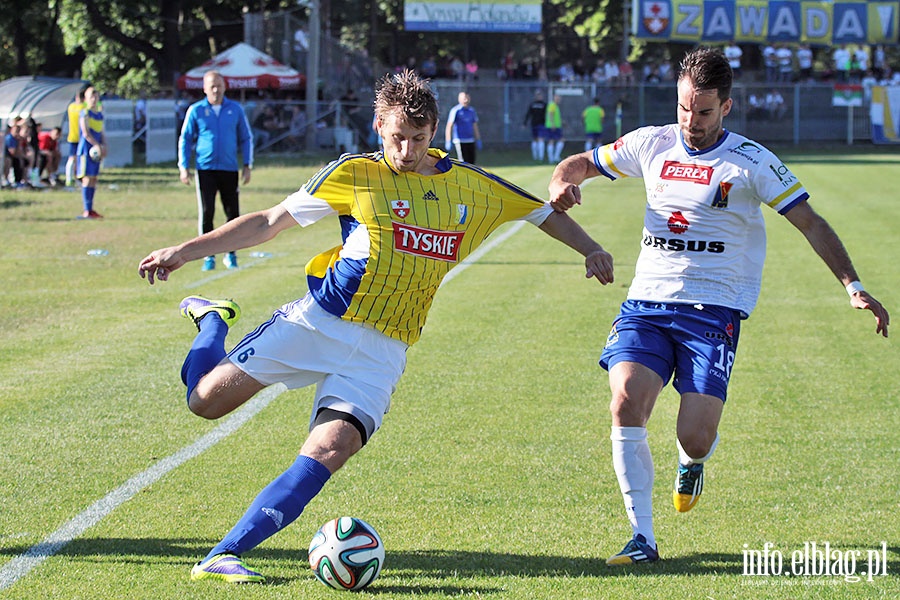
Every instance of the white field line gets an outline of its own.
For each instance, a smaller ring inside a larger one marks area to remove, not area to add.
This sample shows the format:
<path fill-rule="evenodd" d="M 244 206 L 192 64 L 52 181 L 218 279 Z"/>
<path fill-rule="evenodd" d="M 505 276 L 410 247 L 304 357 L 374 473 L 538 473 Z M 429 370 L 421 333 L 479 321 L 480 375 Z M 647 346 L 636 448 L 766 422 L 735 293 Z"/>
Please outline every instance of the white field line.
<path fill-rule="evenodd" d="M 87 530 L 99 523 L 114 510 L 182 464 L 198 456 L 235 432 L 287 389 L 283 384 L 277 384 L 264 390 L 229 417 L 226 421 L 192 444 L 185 447 L 132 478 L 99 500 L 38 543 L 0 567 L 0 590 L 10 587 Z M 451 280 L 520 230 L 525 221 L 517 221 L 499 235 L 477 249 L 446 275 L 441 285 Z M 208 282 L 222 277 L 230 272 L 226 271 L 205 278 L 201 281 Z M 200 285 L 196 282 L 187 287 L 196 287 Z M 255 261 L 244 265 L 250 267 Z"/>
<path fill-rule="evenodd" d="M 521 229 L 526 221 L 516 221 L 504 231 L 491 239 L 486 243 L 480 246 L 465 259 L 450 271 L 441 282 L 440 287 L 453 279 L 492 250 L 501 244 Z"/>
<path fill-rule="evenodd" d="M 29 573 L 34 568 L 58 552 L 66 545 L 102 520 L 113 511 L 141 491 L 184 463 L 198 456 L 235 432 L 288 388 L 281 384 L 277 384 L 264 390 L 229 417 L 217 427 L 190 445 L 185 447 L 130 479 L 66 523 L 42 541 L 0 567 L 0 590 L 7 588 Z"/>

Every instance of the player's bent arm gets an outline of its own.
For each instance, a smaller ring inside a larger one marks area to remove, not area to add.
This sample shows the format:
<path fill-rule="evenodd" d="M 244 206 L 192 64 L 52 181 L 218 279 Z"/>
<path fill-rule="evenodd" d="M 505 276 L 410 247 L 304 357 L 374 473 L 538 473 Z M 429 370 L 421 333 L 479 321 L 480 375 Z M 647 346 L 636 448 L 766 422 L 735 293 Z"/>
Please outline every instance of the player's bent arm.
<path fill-rule="evenodd" d="M 613 264 L 613 257 L 603 249 L 601 245 L 591 238 L 577 222 L 567 215 L 563 213 L 552 212 L 538 227 L 552 237 L 564 243 L 584 256 L 587 278 L 596 277 L 599 282 L 605 285 L 614 281 Z"/>
<path fill-rule="evenodd" d="M 142 278 L 146 277 L 152 286 L 154 279 L 167 280 L 169 273 L 179 268 L 188 262 L 210 255 L 237 250 L 261 244 L 273 238 L 283 230 L 298 224 L 294 217 L 280 204 L 269 209 L 243 215 L 210 232 L 201 235 L 179 245 L 154 251 L 142 260 L 139 266 L 139 274 Z"/>
<path fill-rule="evenodd" d="M 598 176 L 600 173 L 593 161 L 592 151 L 587 151 L 566 158 L 556 166 L 549 184 L 549 202 L 556 212 L 564 212 L 576 204 L 581 204 L 581 190 L 579 186 L 587 179 Z"/>
<path fill-rule="evenodd" d="M 845 287 L 853 283 L 859 284 L 859 278 L 854 268 L 850 257 L 839 237 L 826 220 L 816 213 L 807 202 L 803 200 L 784 215 L 806 238 L 814 250 L 822 259 L 832 272 Z M 850 302 L 853 308 L 871 310 L 876 320 L 876 332 L 888 337 L 889 313 L 876 299 L 862 288 L 855 291 L 850 290 Z"/>

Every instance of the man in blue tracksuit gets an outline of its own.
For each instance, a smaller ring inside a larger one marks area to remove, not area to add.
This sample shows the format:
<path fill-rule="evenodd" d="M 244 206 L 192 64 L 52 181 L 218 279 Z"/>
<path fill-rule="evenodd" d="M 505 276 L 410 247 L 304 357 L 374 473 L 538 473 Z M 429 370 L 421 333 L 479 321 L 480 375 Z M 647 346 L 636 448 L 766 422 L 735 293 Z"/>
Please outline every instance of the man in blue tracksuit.
<path fill-rule="evenodd" d="M 455 146 L 459 160 L 474 164 L 476 159 L 476 149 L 481 147 L 481 136 L 478 124 L 478 117 L 475 109 L 470 106 L 470 95 L 461 91 L 458 95 L 458 104 L 451 109 L 448 118 L 445 134 L 445 149 L 449 152 L 452 146 Z"/>
<path fill-rule="evenodd" d="M 178 150 L 178 164 L 181 182 L 190 184 L 189 168 L 192 156 L 196 152 L 196 186 L 200 216 L 199 230 L 201 234 L 213 230 L 216 193 L 220 195 L 226 218 L 229 222 L 239 216 L 238 153 L 239 149 L 243 159 L 242 180 L 245 185 L 250 181 L 253 158 L 252 132 L 246 115 L 240 104 L 225 97 L 226 83 L 218 71 L 211 70 L 205 74 L 203 88 L 206 98 L 191 105 L 187 111 L 180 136 Z M 235 252 L 226 254 L 225 262 L 226 268 L 238 268 Z M 215 269 L 215 256 L 207 256 L 202 267 L 204 271 Z"/>

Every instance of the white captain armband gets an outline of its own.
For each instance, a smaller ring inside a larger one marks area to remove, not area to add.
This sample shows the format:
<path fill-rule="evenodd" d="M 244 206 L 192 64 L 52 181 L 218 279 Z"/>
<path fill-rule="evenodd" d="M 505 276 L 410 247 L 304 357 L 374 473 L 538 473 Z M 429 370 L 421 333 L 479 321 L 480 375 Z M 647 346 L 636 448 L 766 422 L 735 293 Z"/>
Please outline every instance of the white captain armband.
<path fill-rule="evenodd" d="M 863 285 L 858 281 L 853 281 L 846 286 L 847 294 L 852 297 L 854 293 L 865 291 Z"/>

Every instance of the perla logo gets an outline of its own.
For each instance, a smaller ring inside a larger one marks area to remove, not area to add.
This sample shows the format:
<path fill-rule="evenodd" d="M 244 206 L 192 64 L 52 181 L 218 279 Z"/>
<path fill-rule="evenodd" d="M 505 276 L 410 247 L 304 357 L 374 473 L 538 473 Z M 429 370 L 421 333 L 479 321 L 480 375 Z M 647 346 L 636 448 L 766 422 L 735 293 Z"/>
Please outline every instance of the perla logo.
<path fill-rule="evenodd" d="M 698 184 L 709 185 L 713 172 L 713 168 L 708 166 L 692 164 L 681 163 L 677 161 L 665 161 L 660 174 L 660 179 L 690 181 Z"/>
<path fill-rule="evenodd" d="M 392 222 L 395 249 L 401 252 L 449 262 L 456 262 L 460 243 L 464 236 L 464 232 L 450 232 L 417 227 L 396 222 Z"/>

